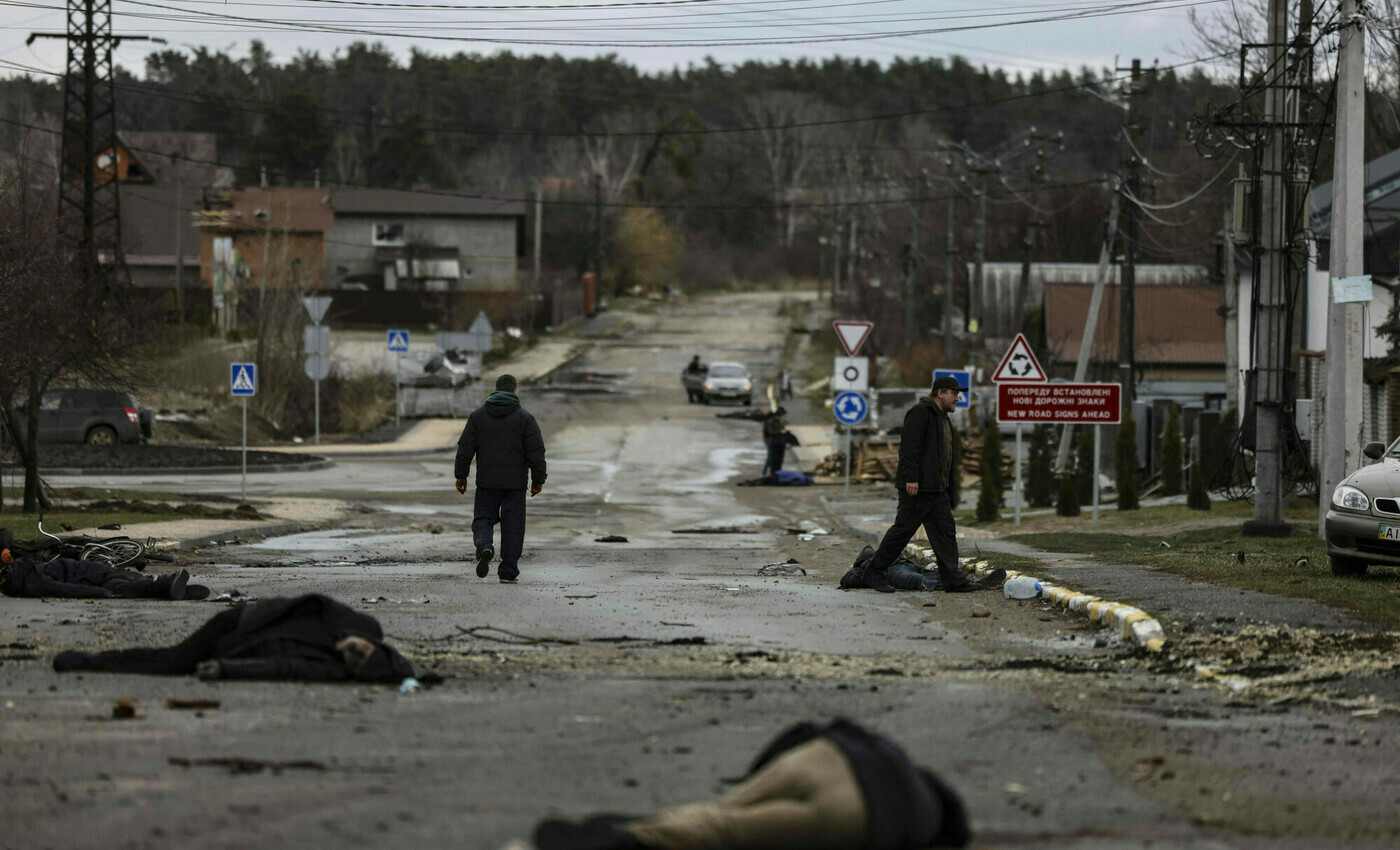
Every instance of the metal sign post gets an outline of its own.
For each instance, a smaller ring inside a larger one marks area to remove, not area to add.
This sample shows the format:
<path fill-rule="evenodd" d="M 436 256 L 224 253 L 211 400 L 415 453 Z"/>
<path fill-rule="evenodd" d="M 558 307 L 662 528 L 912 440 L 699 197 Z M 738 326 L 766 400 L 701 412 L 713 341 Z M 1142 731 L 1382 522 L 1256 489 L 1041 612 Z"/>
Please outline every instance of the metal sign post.
<path fill-rule="evenodd" d="M 230 363 L 230 391 L 233 396 L 241 399 L 242 407 L 242 442 L 241 465 L 241 497 L 246 503 L 247 495 L 246 485 L 247 429 L 247 399 L 256 395 L 257 385 L 257 368 L 255 363 Z"/>
<path fill-rule="evenodd" d="M 1021 523 L 1022 493 L 1022 465 L 1021 461 L 1022 443 L 1022 426 L 1018 422 L 1016 429 L 1015 458 L 1015 472 L 1014 527 L 1020 528 Z"/>
<path fill-rule="evenodd" d="M 394 376 L 395 390 L 395 427 L 397 432 L 400 428 L 402 404 L 401 385 L 401 355 L 409 349 L 410 332 L 406 330 L 387 330 L 387 345 L 388 351 L 396 355 L 396 364 Z"/>
<path fill-rule="evenodd" d="M 1099 522 L 1100 500 L 1100 442 L 1101 426 L 1093 425 L 1094 436 L 1093 481 L 1092 485 L 1093 499 L 1093 523 Z"/>
<path fill-rule="evenodd" d="M 845 426 L 846 436 L 844 497 L 849 498 L 852 443 L 851 428 L 865 419 L 870 407 L 861 392 L 847 391 L 837 396 L 833 403 L 833 414 L 840 425 Z"/>

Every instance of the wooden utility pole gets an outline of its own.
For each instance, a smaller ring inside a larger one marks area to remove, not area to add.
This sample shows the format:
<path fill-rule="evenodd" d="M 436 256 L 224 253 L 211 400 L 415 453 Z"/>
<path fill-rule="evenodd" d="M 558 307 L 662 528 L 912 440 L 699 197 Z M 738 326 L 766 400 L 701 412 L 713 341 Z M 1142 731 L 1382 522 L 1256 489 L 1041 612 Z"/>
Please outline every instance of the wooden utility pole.
<path fill-rule="evenodd" d="M 916 339 L 919 310 L 915 300 L 915 281 L 919 267 L 922 263 L 922 253 L 920 249 L 920 219 L 919 180 L 914 180 L 911 185 L 913 198 L 910 203 L 910 215 L 909 238 L 902 255 L 904 277 L 903 299 L 904 307 L 903 342 L 905 346 L 912 345 Z M 920 304 L 925 303 L 920 298 Z"/>
<path fill-rule="evenodd" d="M 594 269 L 597 276 L 597 283 L 600 293 L 603 283 L 604 224 L 603 215 L 603 194 L 601 173 L 594 173 L 594 216 L 595 234 L 594 257 Z"/>
<path fill-rule="evenodd" d="M 183 232 L 188 220 L 188 214 L 182 209 L 182 198 L 183 180 L 181 174 L 177 169 L 175 183 L 175 200 L 174 204 L 175 226 L 175 275 L 174 284 L 177 319 L 177 327 L 182 329 L 185 318 L 183 288 L 184 257 L 183 250 Z"/>
<path fill-rule="evenodd" d="M 1141 60 L 1133 59 L 1131 66 L 1131 79 L 1129 84 L 1127 125 L 1124 130 L 1131 144 L 1124 146 L 1124 175 L 1123 190 L 1131 197 L 1125 211 L 1123 258 L 1120 276 L 1119 309 L 1119 379 L 1122 386 L 1122 402 L 1124 416 L 1131 415 L 1135 393 L 1135 267 L 1138 220 L 1138 206 L 1131 198 L 1141 198 L 1141 162 L 1134 149 L 1140 128 L 1140 116 L 1136 101 L 1143 91 L 1139 84 L 1142 75 Z"/>
<path fill-rule="evenodd" d="M 1046 226 L 1038 211 L 1032 210 L 1023 240 L 1023 260 L 1014 302 L 1013 315 L 1016 326 L 1006 330 L 1011 332 L 1019 333 L 1024 325 L 1029 288 L 1033 255 L 1040 233 Z M 1055 135 L 1036 133 L 1032 133 L 1027 142 L 1036 142 L 1036 163 L 1030 178 L 1031 185 L 1039 185 L 1045 181 L 1045 161 L 1048 155 L 1046 143 L 1057 142 L 1063 150 L 1063 132 Z"/>
<path fill-rule="evenodd" d="M 942 326 L 943 348 L 945 360 L 950 365 L 956 365 L 957 361 L 953 359 L 954 353 L 953 315 L 955 299 L 954 258 L 956 251 L 956 193 L 953 189 L 954 159 L 948 155 L 945 159 L 949 187 L 947 192 L 945 216 L 944 271 L 944 284 Z"/>
<path fill-rule="evenodd" d="M 983 311 L 985 307 L 984 275 L 986 232 L 987 176 L 999 173 L 999 167 L 994 164 L 989 166 L 983 165 L 974 166 L 970 170 L 976 177 L 975 191 L 977 199 L 974 239 L 973 275 L 969 290 L 969 311 L 967 326 L 968 334 L 976 334 L 982 332 Z"/>
<path fill-rule="evenodd" d="M 1358 16 L 1357 0 L 1342 0 L 1339 15 L 1340 38 L 1335 125 L 1334 193 L 1331 213 L 1329 286 L 1338 279 L 1363 275 L 1364 221 L 1364 173 L 1365 39 L 1364 20 Z M 1364 334 L 1362 302 L 1338 302 L 1329 291 L 1326 353 L 1325 426 L 1325 453 L 1319 489 L 1319 534 L 1323 534 L 1323 525 L 1336 485 L 1360 465 L 1362 442 L 1362 349 Z"/>
<path fill-rule="evenodd" d="M 1248 536 L 1287 536 L 1292 526 L 1282 521 L 1283 412 L 1288 352 L 1286 346 L 1287 271 L 1292 240 L 1285 182 L 1288 178 L 1287 136 L 1288 102 L 1291 95 L 1288 75 L 1288 5 L 1286 0 L 1270 0 L 1267 24 L 1264 111 L 1266 141 L 1259 149 L 1259 277 L 1253 327 L 1255 342 L 1255 518 L 1244 523 L 1243 533 Z"/>
<path fill-rule="evenodd" d="M 1223 288 L 1223 315 L 1225 331 L 1225 353 L 1226 375 L 1225 410 L 1234 410 L 1239 415 L 1239 387 L 1240 377 L 1238 347 L 1238 283 L 1235 260 L 1235 249 L 1232 211 L 1228 208 L 1224 211 L 1222 236 Z"/>

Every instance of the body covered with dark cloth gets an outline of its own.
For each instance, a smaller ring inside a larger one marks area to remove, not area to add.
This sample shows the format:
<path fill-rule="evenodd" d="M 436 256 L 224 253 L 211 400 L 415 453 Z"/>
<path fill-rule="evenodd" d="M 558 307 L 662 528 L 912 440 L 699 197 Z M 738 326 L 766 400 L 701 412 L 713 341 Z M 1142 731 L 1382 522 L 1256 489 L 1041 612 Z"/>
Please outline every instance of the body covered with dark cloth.
<path fill-rule="evenodd" d="M 45 563 L 21 556 L 0 569 L 0 592 L 13 597 L 46 598 L 148 598 L 179 599 L 186 598 L 185 590 L 188 574 L 147 575 L 135 571 L 116 569 L 106 562 L 55 557 Z M 200 588 L 206 597 L 208 589 Z"/>
<path fill-rule="evenodd" d="M 64 652 L 55 657 L 54 668 L 59 671 L 80 670 L 167 675 L 189 675 L 203 662 L 218 661 L 217 678 L 262 679 L 397 681 L 414 676 L 412 667 L 396 650 L 384 643 L 381 625 L 371 617 L 323 595 L 313 594 L 291 598 L 271 598 L 220 612 L 182 643 L 166 648 L 141 648 L 94 653 Z M 347 639 L 358 639 L 358 645 L 372 650 L 352 663 L 343 647 Z"/>
<path fill-rule="evenodd" d="M 476 487 L 486 489 L 525 489 L 528 483 L 542 485 L 546 478 L 545 446 L 541 431 L 533 415 L 521 407 L 518 396 L 513 392 L 496 391 L 489 396 L 484 404 L 470 415 L 458 442 L 454 472 L 457 479 L 467 479 L 474 458 L 477 464 Z"/>

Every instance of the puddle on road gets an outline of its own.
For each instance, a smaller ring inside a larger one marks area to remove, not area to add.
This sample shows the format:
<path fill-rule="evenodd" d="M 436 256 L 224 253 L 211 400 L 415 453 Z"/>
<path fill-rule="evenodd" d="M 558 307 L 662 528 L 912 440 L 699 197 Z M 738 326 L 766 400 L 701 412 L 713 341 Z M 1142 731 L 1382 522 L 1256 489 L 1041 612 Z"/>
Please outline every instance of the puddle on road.
<path fill-rule="evenodd" d="M 662 485 L 662 489 L 674 492 L 689 492 L 723 483 L 740 472 L 740 465 L 761 462 L 764 457 L 764 450 L 757 448 L 723 448 L 712 450 L 707 456 L 707 462 L 712 468 L 710 472 L 702 477 Z"/>
<path fill-rule="evenodd" d="M 546 394 L 593 395 L 631 395 L 634 393 L 625 385 L 635 374 L 630 370 L 572 369 L 554 372 L 543 381 L 535 385 L 536 391 Z"/>
<path fill-rule="evenodd" d="M 434 515 L 443 514 L 457 516 L 462 515 L 463 511 L 461 507 L 428 505 L 424 504 L 409 504 L 376 502 L 374 503 L 364 503 L 366 507 L 378 512 L 393 514 L 418 515 Z"/>
<path fill-rule="evenodd" d="M 351 547 L 369 547 L 392 543 L 398 543 L 404 539 L 422 540 L 424 533 L 405 530 L 398 532 L 389 532 L 367 529 L 330 529 L 269 538 L 245 546 L 250 549 L 289 551 L 342 551 Z"/>

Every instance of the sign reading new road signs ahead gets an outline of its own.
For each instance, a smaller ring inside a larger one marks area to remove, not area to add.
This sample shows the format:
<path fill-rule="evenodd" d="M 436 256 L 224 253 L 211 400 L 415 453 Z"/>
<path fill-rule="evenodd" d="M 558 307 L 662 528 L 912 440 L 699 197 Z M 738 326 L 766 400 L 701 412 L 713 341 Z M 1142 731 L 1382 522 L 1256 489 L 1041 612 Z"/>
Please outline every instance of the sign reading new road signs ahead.
<path fill-rule="evenodd" d="M 409 349 L 410 332 L 406 330 L 387 330 L 387 348 L 389 352 L 407 352 Z"/>
<path fill-rule="evenodd" d="M 1037 360 L 1023 334 L 1018 334 L 992 377 L 993 383 L 1042 383 L 1048 380 L 1046 373 Z"/>
<path fill-rule="evenodd" d="M 843 320 L 838 320 L 833 323 L 838 339 L 849 356 L 854 358 L 873 328 L 873 323 L 865 321 Z"/>
<path fill-rule="evenodd" d="M 832 381 L 832 389 L 837 392 L 846 391 L 864 392 L 868 390 L 869 359 L 865 357 L 835 357 L 834 362 L 834 369 Z"/>
<path fill-rule="evenodd" d="M 852 426 L 858 424 L 864 420 L 868 413 L 868 404 L 863 395 L 857 392 L 844 392 L 836 397 L 833 406 L 833 412 L 836 419 L 841 425 Z"/>
<path fill-rule="evenodd" d="M 1060 383 L 1026 384 L 998 384 L 997 420 L 1004 424 L 1072 424 L 1117 425 L 1121 419 L 1121 383 Z"/>
<path fill-rule="evenodd" d="M 969 388 L 967 392 L 961 393 L 959 401 L 955 404 L 955 409 L 970 409 L 971 389 L 971 372 L 966 370 L 957 370 L 939 369 L 933 371 L 933 380 L 946 376 L 950 376 L 957 380 L 960 386 Z"/>
<path fill-rule="evenodd" d="M 231 395 L 237 397 L 250 397 L 256 395 L 257 381 L 257 368 L 255 363 L 230 363 L 230 379 Z"/>

